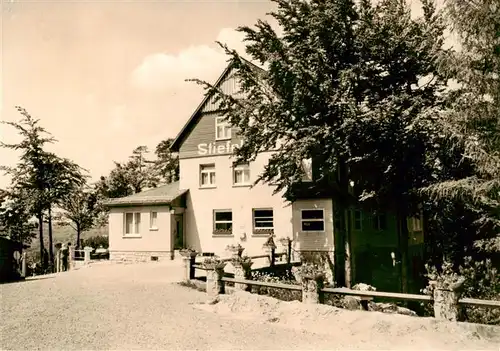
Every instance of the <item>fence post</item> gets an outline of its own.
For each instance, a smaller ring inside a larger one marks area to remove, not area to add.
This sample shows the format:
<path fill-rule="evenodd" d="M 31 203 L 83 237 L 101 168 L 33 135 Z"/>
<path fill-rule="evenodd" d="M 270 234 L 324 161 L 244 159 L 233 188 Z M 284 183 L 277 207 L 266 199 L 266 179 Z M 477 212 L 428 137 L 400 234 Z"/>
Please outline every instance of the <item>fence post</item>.
<path fill-rule="evenodd" d="M 433 293 L 434 305 L 434 315 L 436 319 L 446 320 L 451 321 L 458 321 L 460 318 L 460 314 L 461 310 L 458 302 L 460 298 L 460 289 L 464 283 L 465 279 L 461 278 L 455 283 L 451 284 L 447 287 L 439 286 L 435 286 Z"/>
<path fill-rule="evenodd" d="M 26 258 L 27 260 L 27 255 L 25 251 L 23 251 L 22 254 L 22 258 L 21 271 L 22 277 L 26 278 L 27 274 L 27 263 Z"/>
<path fill-rule="evenodd" d="M 90 263 L 90 254 L 93 250 L 93 248 L 88 246 L 84 248 L 84 264 L 86 264 L 86 265 Z"/>
<path fill-rule="evenodd" d="M 224 275 L 224 270 L 226 263 L 218 261 L 220 262 L 204 262 L 204 266 L 206 270 L 207 275 L 206 284 L 206 290 L 208 297 L 210 303 L 214 303 L 218 300 L 219 294 L 225 294 L 225 288 L 224 283 L 222 279 Z"/>
<path fill-rule="evenodd" d="M 251 277 L 251 267 L 254 263 L 249 260 L 247 260 L 240 258 L 238 259 L 232 259 L 232 263 L 235 269 L 234 276 L 237 279 L 242 279 L 249 280 Z M 239 290 L 248 291 L 251 289 L 251 286 L 243 283 L 235 283 L 235 289 Z"/>
<path fill-rule="evenodd" d="M 315 270 L 308 267 L 303 267 L 309 270 L 305 272 L 301 272 L 302 298 L 302 302 L 308 304 L 317 304 L 323 302 L 323 294 L 322 290 L 324 286 L 325 277 L 323 273 Z"/>
<path fill-rule="evenodd" d="M 68 244 L 68 251 L 69 249 L 68 255 L 68 259 L 67 266 L 68 270 L 74 268 L 74 264 L 76 251 L 76 247 L 72 246 L 73 245 Z"/>

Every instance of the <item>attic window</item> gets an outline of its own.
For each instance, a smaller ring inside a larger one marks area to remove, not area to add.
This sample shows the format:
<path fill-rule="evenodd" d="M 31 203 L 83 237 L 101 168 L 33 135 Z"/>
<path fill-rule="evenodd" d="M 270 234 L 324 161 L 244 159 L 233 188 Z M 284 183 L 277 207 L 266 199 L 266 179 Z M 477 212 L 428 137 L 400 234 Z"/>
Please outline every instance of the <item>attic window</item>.
<path fill-rule="evenodd" d="M 231 127 L 228 121 L 226 121 L 224 117 L 220 116 L 216 118 L 215 124 L 216 140 L 224 140 L 231 139 Z"/>

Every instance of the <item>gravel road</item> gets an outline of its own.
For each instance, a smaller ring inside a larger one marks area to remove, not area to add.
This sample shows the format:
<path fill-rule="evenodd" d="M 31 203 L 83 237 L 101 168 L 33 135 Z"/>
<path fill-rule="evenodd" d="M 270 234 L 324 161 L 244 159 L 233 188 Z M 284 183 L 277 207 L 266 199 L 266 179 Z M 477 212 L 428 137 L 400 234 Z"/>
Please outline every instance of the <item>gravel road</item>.
<path fill-rule="evenodd" d="M 332 349 L 336 343 L 333 338 L 252 321 L 237 320 L 198 309 L 193 305 L 205 301 L 205 294 L 173 283 L 180 280 L 181 268 L 172 264 L 150 263 L 133 265 L 102 265 L 16 283 L 0 285 L 1 309 L 0 349 L 49 350 L 93 350 L 97 349 L 116 350 L 223 350 Z"/>
<path fill-rule="evenodd" d="M 299 312 L 301 307 L 280 315 L 280 323 L 266 323 L 267 318 L 241 318 L 245 313 L 215 313 L 214 307 L 220 309 L 227 305 L 221 301 L 220 306 L 199 305 L 206 301 L 206 294 L 174 283 L 181 280 L 182 270 L 179 263 L 173 262 L 129 265 L 104 263 L 81 269 L 0 286 L 1 309 L 0 328 L 0 350 L 7 350 L 177 350 L 343 350 L 364 349 L 429 350 L 468 349 L 499 350 L 498 344 L 477 344 L 472 341 L 467 345 L 447 342 L 456 339 L 452 336 L 442 339 L 439 333 L 431 333 L 417 342 L 413 334 L 422 328 L 398 326 L 392 334 L 384 330 L 401 323 L 393 317 L 364 313 L 357 315 L 347 312 L 336 312 L 328 317 L 316 312 L 299 323 L 304 327 L 298 328 L 292 320 L 312 314 Z M 276 301 L 269 301 L 255 296 L 238 301 L 237 305 L 247 313 L 268 310 Z M 235 299 L 227 296 L 228 302 Z"/>

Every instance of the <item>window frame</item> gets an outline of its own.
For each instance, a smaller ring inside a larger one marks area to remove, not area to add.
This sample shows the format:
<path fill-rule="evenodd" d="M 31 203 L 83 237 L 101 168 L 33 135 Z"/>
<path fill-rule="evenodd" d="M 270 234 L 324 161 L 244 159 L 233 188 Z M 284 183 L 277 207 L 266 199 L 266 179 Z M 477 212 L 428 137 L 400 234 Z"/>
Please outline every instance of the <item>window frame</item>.
<path fill-rule="evenodd" d="M 325 209 L 323 208 L 310 208 L 306 209 L 300 209 L 300 230 L 301 232 L 310 233 L 324 233 L 326 230 L 326 226 Z M 303 223 L 306 222 L 322 222 L 323 224 L 323 230 L 304 230 L 303 227 Z M 321 211 L 322 213 L 322 219 L 303 219 L 303 213 L 309 211 Z"/>
<path fill-rule="evenodd" d="M 127 211 L 123 213 L 123 237 L 141 237 L 140 228 L 142 218 L 142 213 L 137 211 Z M 129 233 L 127 233 L 127 215 L 132 215 L 132 220 L 131 227 L 132 231 Z M 137 223 L 137 218 L 139 218 L 139 220 Z"/>
<path fill-rule="evenodd" d="M 211 212 L 213 212 L 213 235 L 228 236 L 232 236 L 233 234 L 234 226 L 234 222 L 233 213 L 232 209 L 215 209 Z M 231 221 L 217 221 L 216 218 L 216 214 L 218 213 L 231 213 Z M 229 230 L 221 229 L 217 229 L 217 223 L 230 223 L 231 225 L 231 229 Z"/>
<path fill-rule="evenodd" d="M 157 231 L 158 229 L 158 212 L 156 211 L 150 211 L 150 217 L 149 230 L 152 231 Z M 153 219 L 154 217 L 155 218 L 155 222 L 153 225 Z M 155 216 L 153 217 L 153 214 L 155 214 Z"/>
<path fill-rule="evenodd" d="M 216 170 L 215 163 L 210 163 L 206 164 L 200 164 L 199 169 L 199 187 L 202 188 L 215 188 L 217 179 L 216 178 Z M 209 183 L 205 184 L 203 184 L 203 174 L 208 174 L 208 179 Z M 212 172 L 214 176 L 214 181 L 212 184 L 211 180 L 211 176 Z M 206 170 L 203 168 L 210 168 L 210 170 Z"/>
<path fill-rule="evenodd" d="M 232 128 L 229 122 L 225 120 L 225 117 L 221 116 L 216 116 L 215 119 L 215 140 L 217 141 L 230 140 L 232 137 Z M 221 126 L 223 131 L 223 135 L 222 136 L 218 135 L 218 131 L 220 126 Z"/>
<path fill-rule="evenodd" d="M 274 232 L 274 228 L 275 224 L 274 219 L 274 209 L 272 208 L 252 208 L 252 231 L 253 235 L 264 235 L 273 234 Z M 263 222 L 272 222 L 272 226 L 270 227 L 257 227 L 256 224 L 256 219 L 259 218 L 268 218 Z M 256 211 L 272 211 L 272 217 L 256 217 L 255 214 Z M 271 218 L 271 220 L 268 219 Z"/>
<path fill-rule="evenodd" d="M 232 169 L 232 185 L 235 187 L 244 187 L 251 186 L 251 174 L 250 167 L 249 163 L 241 163 L 243 164 L 238 164 L 233 166 Z M 244 172 L 248 170 L 248 180 L 247 182 L 237 183 L 236 180 L 236 172 L 238 171 L 242 171 L 243 178 L 244 180 Z"/>

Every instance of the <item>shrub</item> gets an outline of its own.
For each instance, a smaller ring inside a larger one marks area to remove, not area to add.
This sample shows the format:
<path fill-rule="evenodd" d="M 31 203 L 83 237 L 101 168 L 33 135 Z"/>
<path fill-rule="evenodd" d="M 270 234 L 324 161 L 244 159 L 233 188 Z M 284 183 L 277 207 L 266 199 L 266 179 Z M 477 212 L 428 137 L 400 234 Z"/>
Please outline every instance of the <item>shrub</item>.
<path fill-rule="evenodd" d="M 452 284 L 462 278 L 464 282 L 461 288 L 461 297 L 473 298 L 487 300 L 495 300 L 500 301 L 500 280 L 497 269 L 493 266 L 491 260 L 487 259 L 477 261 L 473 261 L 472 257 L 465 257 L 463 265 L 459 265 L 458 269 L 453 269 L 453 264 L 449 262 L 444 262 L 441 267 L 430 266 L 426 265 L 427 272 L 426 276 L 429 280 L 437 283 L 437 286 L 442 285 Z M 463 319 L 469 322 L 478 323 L 500 325 L 500 310 L 491 308 L 467 306 L 463 310 Z M 434 285 L 430 284 L 421 292 L 432 296 Z M 426 314 L 433 315 L 432 307 L 429 303 L 426 308 Z"/>
<path fill-rule="evenodd" d="M 252 292 L 257 293 L 261 295 L 266 295 L 284 301 L 292 301 L 296 300 L 301 301 L 302 297 L 302 292 L 295 290 L 282 289 L 258 286 L 252 286 Z M 271 272 L 267 273 L 263 273 L 258 271 L 252 271 L 252 280 L 264 282 L 277 283 L 292 285 L 298 285 L 298 284 L 292 274 L 288 270 L 280 274 L 276 274 Z"/>
<path fill-rule="evenodd" d="M 103 248 L 108 249 L 109 247 L 109 240 L 108 236 L 102 236 L 98 235 L 96 236 L 90 237 L 85 240 L 84 239 L 82 250 L 83 248 L 84 247 L 89 246 L 95 249 L 99 248 L 102 245 Z"/>

